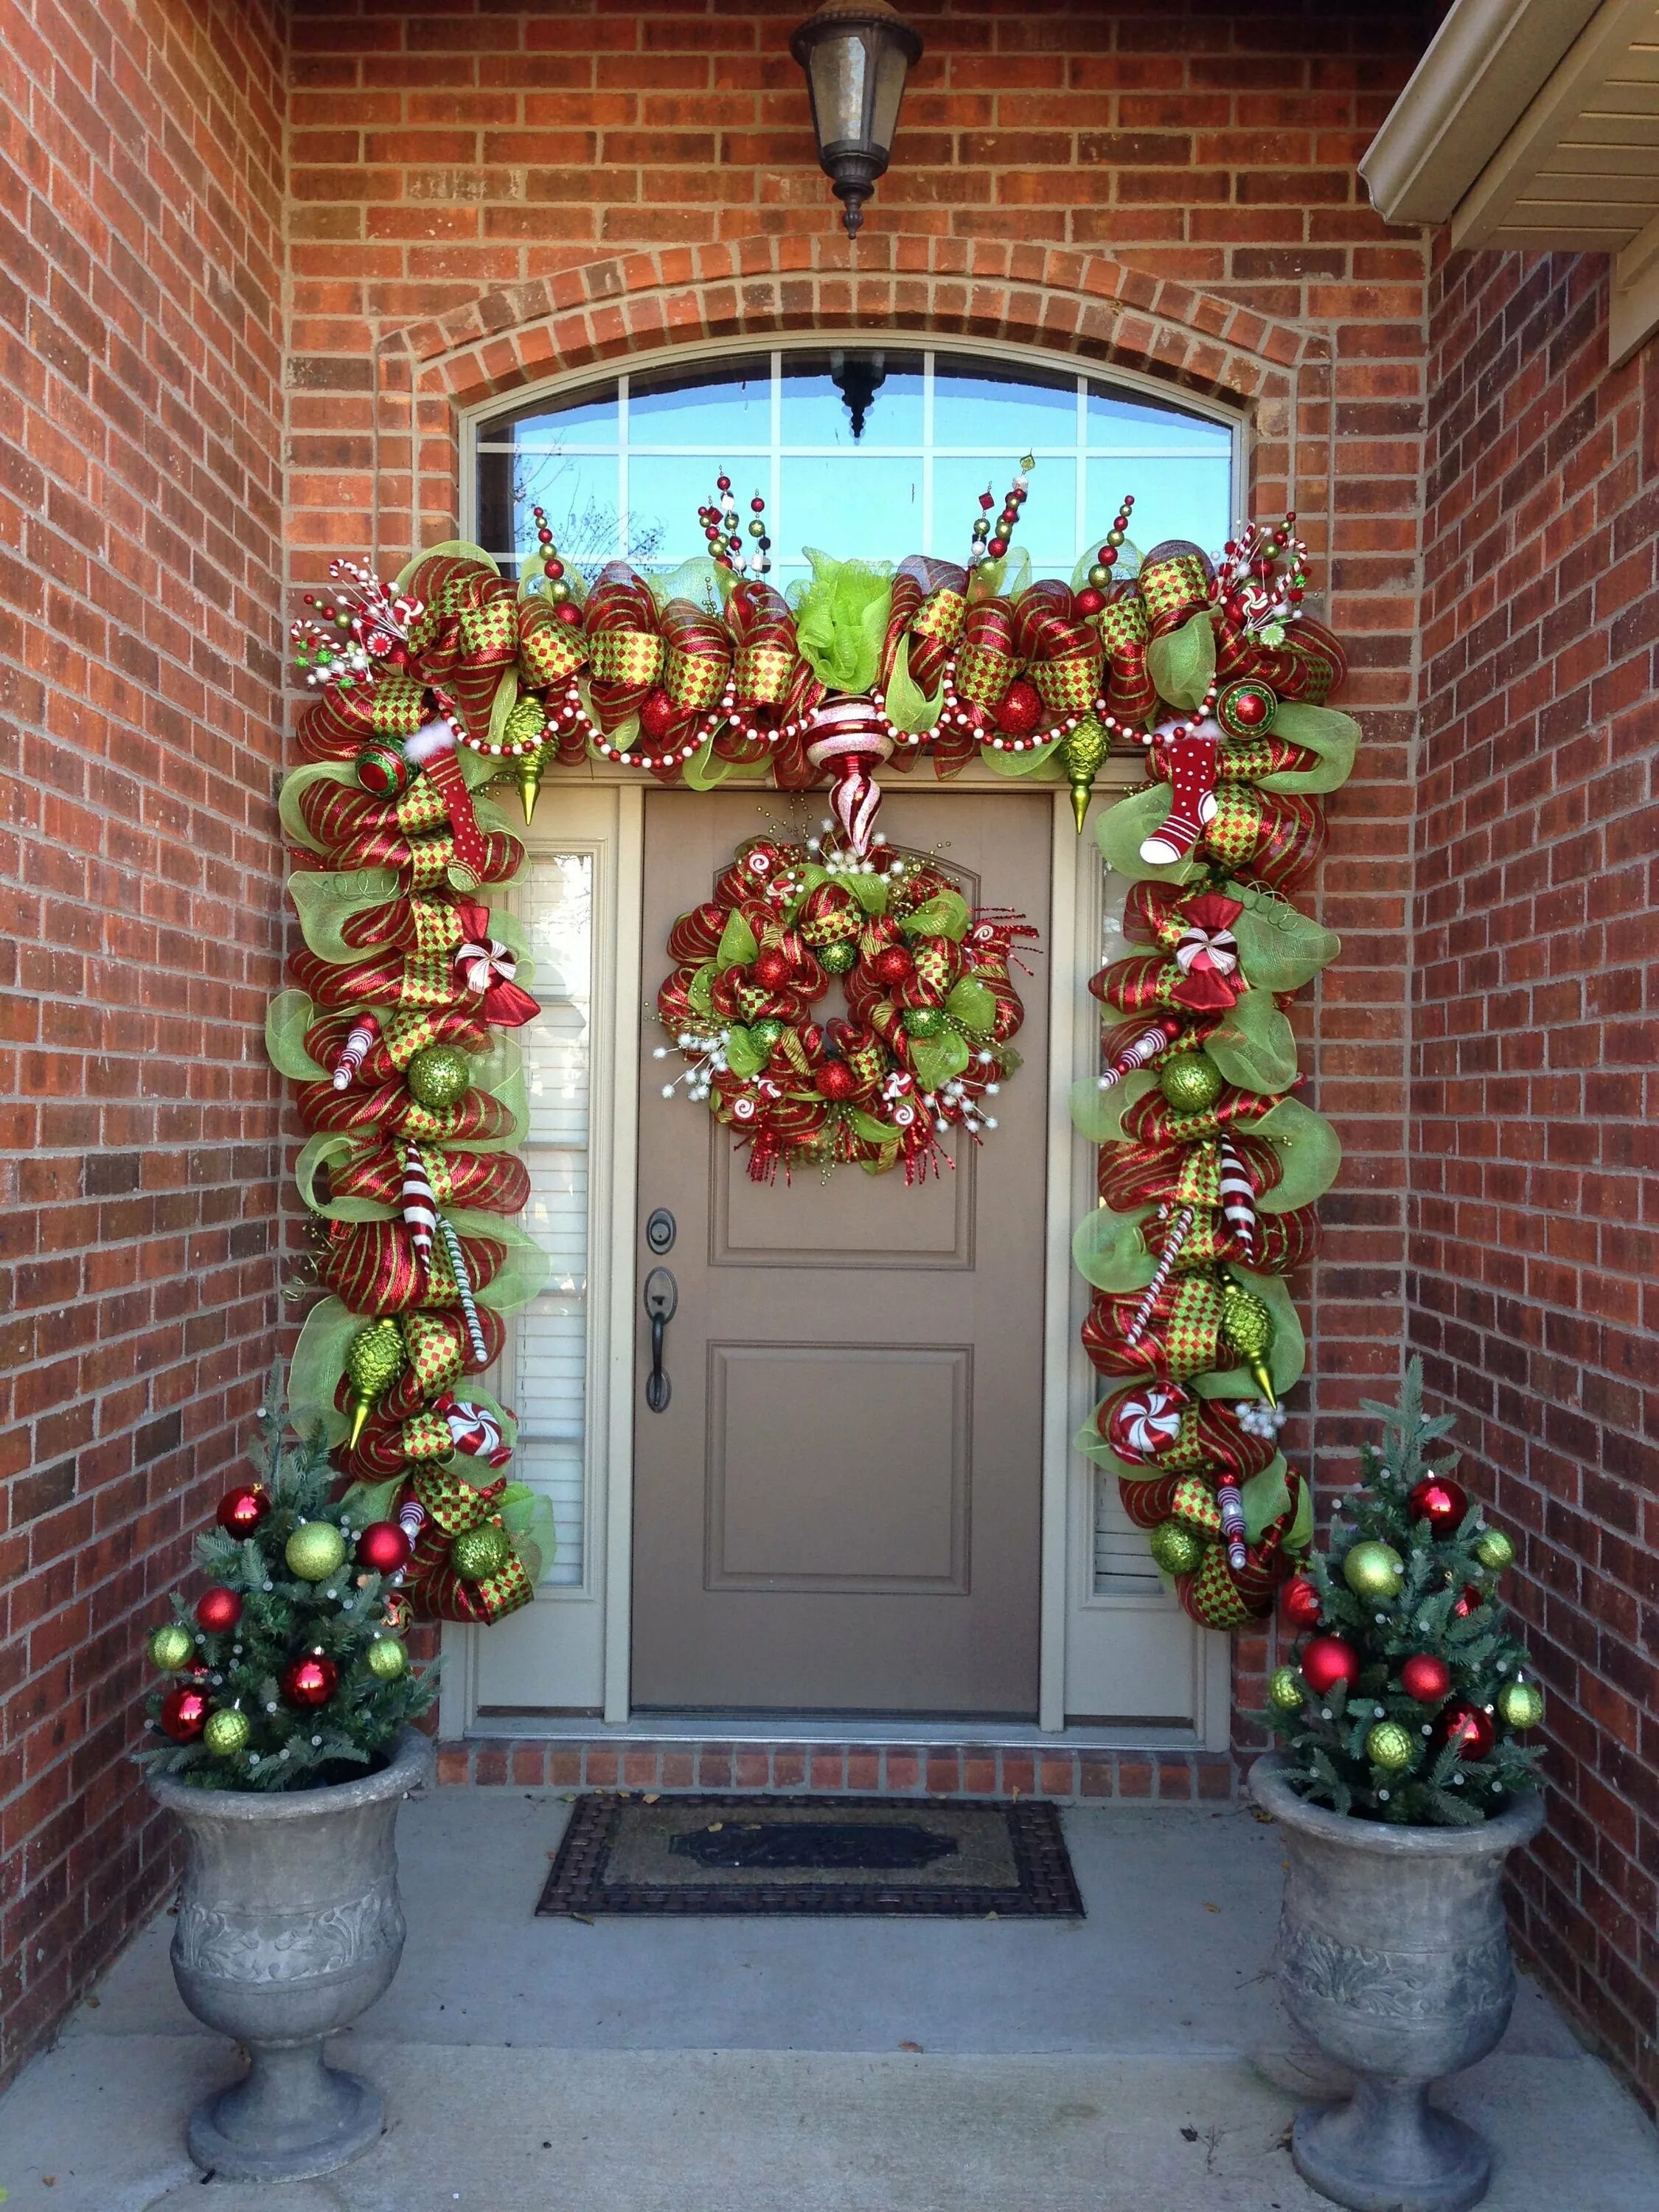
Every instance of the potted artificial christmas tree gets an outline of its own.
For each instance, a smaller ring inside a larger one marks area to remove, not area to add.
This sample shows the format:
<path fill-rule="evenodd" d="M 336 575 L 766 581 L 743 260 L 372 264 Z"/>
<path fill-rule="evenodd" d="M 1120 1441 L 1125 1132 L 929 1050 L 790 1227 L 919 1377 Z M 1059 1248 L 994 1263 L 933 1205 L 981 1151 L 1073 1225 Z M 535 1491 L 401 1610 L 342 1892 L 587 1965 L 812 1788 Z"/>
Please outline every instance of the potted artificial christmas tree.
<path fill-rule="evenodd" d="M 1285 1747 L 1254 1768 L 1251 1793 L 1283 1827 L 1288 1869 L 1279 1937 L 1279 1976 L 1289 2014 L 1323 2053 L 1358 2077 L 1349 2101 L 1298 2113 L 1291 2142 L 1297 2168 L 1316 2190 L 1354 2212 L 1461 2212 L 1486 2194 L 1491 2159 L 1478 2135 L 1429 2103 L 1428 2084 L 1480 2058 L 1500 2039 L 1512 2006 L 1515 1980 L 1499 1888 L 1505 1855 L 1536 1833 L 1543 1814 L 1532 1778 L 1536 1754 L 1514 1740 L 1540 1720 L 1544 1704 L 1492 1589 L 1514 1547 L 1450 1476 L 1456 1459 L 1426 1456 L 1453 1423 L 1423 1414 L 1421 1363 L 1412 1361 L 1399 1407 L 1365 1406 L 1385 1424 L 1384 1445 L 1362 1447 L 1363 1489 L 1338 1504 L 1330 1542 L 1285 1589 L 1285 1615 L 1305 1640 L 1269 1683 L 1270 1723 Z"/>
<path fill-rule="evenodd" d="M 171 1680 L 148 1702 L 157 1742 L 139 1754 L 156 1797 L 184 1826 L 189 1852 L 171 1951 L 176 1982 L 193 2014 L 246 2045 L 252 2063 L 246 2079 L 206 2099 L 191 2117 L 187 2143 L 196 2162 L 222 2177 L 270 2181 L 315 2177 L 360 2154 L 381 2131 L 381 2099 L 370 2087 L 323 2063 L 323 2039 L 349 2024 L 391 1984 L 404 1946 L 393 1832 L 399 1802 L 431 1775 L 431 1744 L 409 1725 L 436 1695 L 431 1670 L 412 1671 L 400 1634 L 408 1607 L 396 1587 L 410 1546 L 395 1523 L 356 1526 L 348 1508 L 330 1502 L 336 1479 L 322 1436 L 285 1444 L 279 1378 L 272 1379 L 254 1458 L 258 1479 L 230 1490 L 195 1553 L 210 1585 L 192 1605 L 174 1594 L 172 1620 L 150 1635 L 149 1657 Z"/>

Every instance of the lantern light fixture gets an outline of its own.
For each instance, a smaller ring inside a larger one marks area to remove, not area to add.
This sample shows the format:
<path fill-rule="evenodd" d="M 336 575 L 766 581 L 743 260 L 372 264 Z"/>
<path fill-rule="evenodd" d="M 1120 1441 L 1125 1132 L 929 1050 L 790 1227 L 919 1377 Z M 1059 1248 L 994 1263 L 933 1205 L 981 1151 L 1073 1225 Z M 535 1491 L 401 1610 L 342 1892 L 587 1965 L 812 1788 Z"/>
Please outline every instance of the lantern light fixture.
<path fill-rule="evenodd" d="M 922 39 L 887 0 L 829 0 L 793 33 L 790 51 L 806 75 L 820 162 L 843 205 L 843 224 L 850 238 L 856 235 L 863 220 L 863 206 L 888 166 L 908 71 L 922 53 Z"/>

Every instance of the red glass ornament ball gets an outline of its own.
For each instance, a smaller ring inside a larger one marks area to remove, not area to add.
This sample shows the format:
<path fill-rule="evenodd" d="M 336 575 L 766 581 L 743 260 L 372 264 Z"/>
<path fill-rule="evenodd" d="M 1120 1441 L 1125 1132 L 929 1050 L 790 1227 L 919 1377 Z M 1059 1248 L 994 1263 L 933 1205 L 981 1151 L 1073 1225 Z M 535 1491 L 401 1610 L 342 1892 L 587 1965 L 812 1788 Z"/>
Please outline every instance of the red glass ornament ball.
<path fill-rule="evenodd" d="M 411 1550 L 409 1539 L 399 1524 L 384 1520 L 367 1526 L 356 1540 L 356 1556 L 359 1563 L 370 1571 L 385 1577 L 395 1573 L 408 1565 Z"/>
<path fill-rule="evenodd" d="M 1281 1609 L 1286 1623 L 1298 1631 L 1316 1627 L 1321 1618 L 1321 1601 L 1316 1585 L 1306 1577 L 1292 1577 L 1285 1585 L 1281 1598 Z"/>
<path fill-rule="evenodd" d="M 205 1592 L 195 1607 L 195 1617 L 199 1626 L 209 1633 L 224 1633 L 234 1628 L 240 1618 L 243 1608 L 243 1598 L 236 1592 L 225 1587 L 215 1587 Z"/>
<path fill-rule="evenodd" d="M 994 560 L 1001 558 L 1006 554 L 1008 548 L 1008 542 L 1005 537 L 994 536 L 988 542 L 987 550 L 989 556 Z"/>
<path fill-rule="evenodd" d="M 1408 1507 L 1413 1517 L 1428 1523 L 1437 1534 L 1455 1533 L 1469 1510 L 1469 1494 L 1455 1481 L 1432 1476 L 1420 1481 L 1408 1492 Z"/>
<path fill-rule="evenodd" d="M 657 688 L 648 694 L 640 708 L 638 715 L 641 734 L 644 738 L 653 742 L 664 738 L 679 716 L 679 711 L 665 690 Z"/>
<path fill-rule="evenodd" d="M 1312 1638 L 1301 1655 L 1300 1665 L 1303 1676 L 1317 1696 L 1326 1695 L 1340 1683 L 1352 1683 L 1360 1669 L 1359 1654 L 1343 1638 L 1328 1634 Z"/>
<path fill-rule="evenodd" d="M 286 1703 L 302 1710 L 315 1710 L 327 1704 L 338 1686 L 338 1670 L 336 1664 L 319 1650 L 303 1655 L 286 1669 L 281 1680 L 281 1692 Z"/>
<path fill-rule="evenodd" d="M 252 1483 L 235 1486 L 222 1499 L 216 1516 L 221 1528 L 240 1539 L 253 1534 L 270 1511 L 270 1497 L 261 1484 Z"/>
<path fill-rule="evenodd" d="M 793 966 L 787 954 L 776 948 L 764 948 L 758 954 L 750 967 L 755 983 L 769 991 L 780 989 L 788 981 Z"/>
<path fill-rule="evenodd" d="M 1406 1659 L 1401 1668 L 1401 1685 L 1407 1694 L 1421 1704 L 1437 1704 L 1448 1695 L 1451 1682 L 1450 1668 L 1443 1660 L 1433 1655 L 1418 1654 Z"/>
<path fill-rule="evenodd" d="M 915 969 L 914 957 L 905 946 L 895 945 L 884 948 L 875 956 L 871 964 L 872 973 L 877 981 L 888 987 L 902 982 Z"/>
<path fill-rule="evenodd" d="M 1437 1724 L 1437 1735 L 1440 1744 L 1455 1744 L 1461 1759 L 1474 1763 L 1488 1756 L 1496 1737 L 1493 1718 L 1479 1706 L 1460 1702 L 1447 1708 Z"/>
<path fill-rule="evenodd" d="M 1107 604 L 1104 593 L 1090 586 L 1073 594 L 1073 612 L 1077 617 L 1086 618 L 1100 612 Z"/>
<path fill-rule="evenodd" d="M 160 1706 L 160 1723 L 165 1732 L 180 1742 L 193 1742 L 202 1735 L 210 1711 L 209 1700 L 202 1689 L 181 1682 L 166 1693 Z"/>
<path fill-rule="evenodd" d="M 845 1102 L 852 1097 L 859 1088 L 857 1079 L 844 1061 L 829 1060 L 818 1069 L 816 1079 L 817 1089 L 822 1097 L 832 1102 Z"/>
<path fill-rule="evenodd" d="M 1008 688 L 995 710 L 995 721 L 1000 731 L 1011 737 L 1031 736 L 1042 724 L 1044 709 L 1041 696 L 1033 684 L 1023 679 L 1016 679 Z"/>
<path fill-rule="evenodd" d="M 553 611 L 558 620 L 568 625 L 580 625 L 582 620 L 582 611 L 574 599 L 559 602 L 554 605 Z"/>

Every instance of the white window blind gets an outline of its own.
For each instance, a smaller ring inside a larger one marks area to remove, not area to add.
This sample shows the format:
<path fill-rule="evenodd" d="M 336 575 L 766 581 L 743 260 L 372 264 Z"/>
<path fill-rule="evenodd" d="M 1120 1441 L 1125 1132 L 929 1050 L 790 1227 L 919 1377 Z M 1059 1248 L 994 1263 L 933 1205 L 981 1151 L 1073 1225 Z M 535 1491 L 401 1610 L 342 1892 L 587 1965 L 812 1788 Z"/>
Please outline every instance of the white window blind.
<path fill-rule="evenodd" d="M 520 893 L 542 1015 L 521 1031 L 530 1110 L 529 1130 L 522 1149 L 532 1186 L 523 1223 L 552 1261 L 548 1288 L 519 1319 L 516 1332 L 516 1410 L 520 1427 L 514 1473 L 547 1495 L 554 1512 L 559 1547 L 544 1579 L 553 1586 L 580 1586 L 585 1567 L 589 1126 L 594 865 L 592 853 L 555 853 L 532 861 Z"/>

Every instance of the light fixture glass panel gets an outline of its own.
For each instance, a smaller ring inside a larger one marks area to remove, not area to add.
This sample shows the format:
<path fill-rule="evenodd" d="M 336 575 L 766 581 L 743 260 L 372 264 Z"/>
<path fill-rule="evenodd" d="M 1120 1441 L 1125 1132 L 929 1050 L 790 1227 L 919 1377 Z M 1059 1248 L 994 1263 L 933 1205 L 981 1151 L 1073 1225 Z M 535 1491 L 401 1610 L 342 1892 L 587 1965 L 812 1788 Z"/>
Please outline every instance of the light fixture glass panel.
<path fill-rule="evenodd" d="M 836 33 L 821 40 L 812 50 L 809 72 L 817 131 L 821 149 L 851 142 L 862 142 L 866 135 L 866 104 L 869 90 L 868 59 L 861 39 L 856 34 Z"/>
<path fill-rule="evenodd" d="M 869 130 L 870 139 L 884 154 L 890 153 L 895 135 L 908 68 L 903 54 L 896 47 L 884 42 L 876 59 L 875 86 Z"/>

